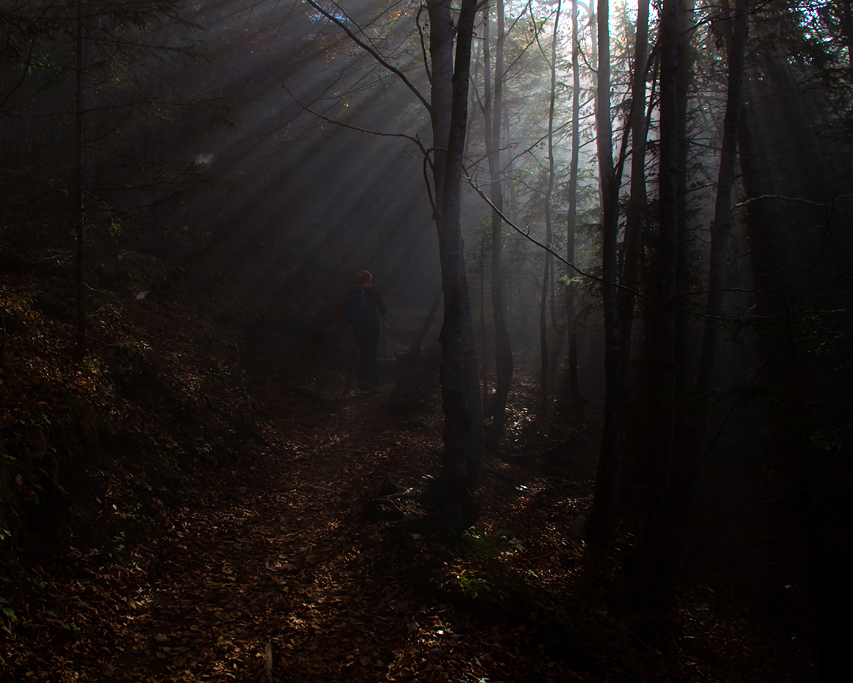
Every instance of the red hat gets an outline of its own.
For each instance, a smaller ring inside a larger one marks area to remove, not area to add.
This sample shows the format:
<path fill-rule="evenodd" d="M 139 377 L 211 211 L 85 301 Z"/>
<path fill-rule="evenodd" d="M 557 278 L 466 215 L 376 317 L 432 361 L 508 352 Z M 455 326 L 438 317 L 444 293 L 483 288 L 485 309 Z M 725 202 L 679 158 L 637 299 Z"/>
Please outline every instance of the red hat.
<path fill-rule="evenodd" d="M 372 280 L 372 276 L 370 272 L 366 270 L 360 270 L 357 275 L 357 280 L 359 284 L 364 285 L 370 284 Z"/>

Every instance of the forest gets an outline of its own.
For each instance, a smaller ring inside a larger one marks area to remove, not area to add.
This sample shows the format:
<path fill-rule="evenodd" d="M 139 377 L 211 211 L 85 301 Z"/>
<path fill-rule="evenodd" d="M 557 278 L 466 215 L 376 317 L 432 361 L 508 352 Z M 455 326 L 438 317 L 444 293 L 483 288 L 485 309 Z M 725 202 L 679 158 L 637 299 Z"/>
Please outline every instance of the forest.
<path fill-rule="evenodd" d="M 103 682 L 294 681 L 559 682 L 829 682 L 850 679 L 853 619 L 853 6 L 843 0 L 3 0 L 0 23 L 0 681 Z"/>

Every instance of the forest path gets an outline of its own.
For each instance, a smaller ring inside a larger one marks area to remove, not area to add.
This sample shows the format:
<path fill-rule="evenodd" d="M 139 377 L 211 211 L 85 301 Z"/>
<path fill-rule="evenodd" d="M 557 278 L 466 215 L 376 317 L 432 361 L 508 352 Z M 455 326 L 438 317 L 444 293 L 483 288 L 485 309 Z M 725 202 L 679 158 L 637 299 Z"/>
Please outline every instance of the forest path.
<path fill-rule="evenodd" d="M 387 612 L 393 609 L 382 588 L 370 580 L 370 563 L 361 558 L 359 515 L 386 475 L 383 465 L 396 446 L 393 434 L 364 419 L 375 411 L 376 396 L 350 396 L 333 413 L 302 406 L 272 421 L 288 437 L 280 451 L 267 451 L 247 473 L 235 471 L 228 502 L 192 512 L 165 540 L 172 546 L 162 574 L 152 586 L 149 613 L 135 620 L 144 623 L 143 640 L 148 646 L 113 669 L 154 670 L 156 681 L 170 675 L 175 680 L 221 679 L 261 680 L 269 665 L 274 680 L 333 680 L 351 666 L 363 672 L 391 662 L 376 659 L 377 633 L 399 632 L 400 623 L 393 628 Z"/>
<path fill-rule="evenodd" d="M 588 506 L 587 481 L 489 459 L 478 496 L 484 512 L 466 542 L 448 547 L 438 534 L 405 534 L 371 505 L 386 477 L 405 490 L 421 488 L 425 473 L 437 471 L 441 417 L 433 410 L 396 418 L 388 383 L 375 394 L 325 394 L 307 387 L 277 387 L 271 380 L 263 405 L 266 449 L 216 471 L 179 504 L 161 507 L 160 536 L 121 549 L 114 539 L 90 546 L 81 540 L 62 557 L 31 569 L 17 638 L 4 644 L 0 681 L 188 683 L 206 681 L 245 681 L 255 683 L 307 683 L 333 681 L 517 682 L 726 681 L 733 670 L 745 682 L 807 680 L 779 653 L 778 644 L 742 617 L 742 600 L 711 606 L 708 590 L 690 599 L 700 612 L 678 611 L 684 638 L 666 658 L 631 641 L 630 623 L 613 601 L 622 570 L 614 558 L 585 551 L 576 533 L 578 519 Z M 123 500 L 104 500 L 103 515 L 122 513 Z M 419 513 L 412 499 L 398 501 L 408 517 Z"/>
<path fill-rule="evenodd" d="M 375 577 L 374 563 L 388 560 L 381 530 L 386 524 L 363 514 L 388 475 L 405 488 L 414 486 L 429 467 L 424 454 L 435 447 L 423 432 L 405 434 L 379 408 L 383 395 L 346 394 L 332 409 L 302 390 L 284 390 L 277 398 L 268 422 L 270 448 L 252 458 L 250 468 L 238 463 L 222 472 L 215 490 L 204 491 L 181 507 L 163 510 L 164 534 L 154 542 L 133 549 L 127 557 L 113 561 L 106 552 L 83 552 L 46 572 L 53 580 L 43 594 L 44 607 L 30 627 L 39 634 L 34 643 L 8 660 L 17 664 L 6 680 L 95 681 L 190 681 L 211 680 L 272 681 L 383 680 L 417 661 L 416 649 L 431 649 L 436 663 L 435 640 L 418 636 L 424 628 L 449 633 L 437 605 L 431 618 L 436 624 L 416 623 L 411 615 L 412 598 L 399 584 Z"/>

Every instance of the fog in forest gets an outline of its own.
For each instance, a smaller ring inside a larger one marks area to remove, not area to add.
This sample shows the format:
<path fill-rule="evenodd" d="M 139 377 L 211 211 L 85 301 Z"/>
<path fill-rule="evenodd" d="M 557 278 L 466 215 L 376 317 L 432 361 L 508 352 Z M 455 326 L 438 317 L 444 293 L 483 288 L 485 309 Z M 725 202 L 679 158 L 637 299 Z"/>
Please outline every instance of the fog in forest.
<path fill-rule="evenodd" d="M 184 286 L 210 297 L 210 318 L 246 335 L 246 365 L 263 374 L 262 357 L 316 391 L 348 373 L 352 341 L 336 320 L 336 305 L 365 268 L 388 306 L 380 354 L 388 367 L 408 356 L 438 292 L 445 298 L 418 349 L 442 348 L 433 373 L 442 390 L 443 454 L 438 482 L 448 491 L 474 491 L 481 460 L 563 448 L 575 434 L 595 434 L 596 465 L 586 538 L 608 552 L 627 544 L 626 577 L 637 612 L 653 630 L 663 621 L 695 548 L 720 557 L 721 572 L 737 573 L 738 556 L 758 557 L 770 604 L 807 621 L 820 681 L 838 680 L 841 642 L 851 633 L 851 294 L 853 183 L 853 20 L 848 3 L 665 0 L 661 3 L 498 2 L 486 3 L 397 0 L 238 0 L 122 2 L 11 0 L 0 11 L 5 46 L 0 63 L 0 166 L 6 179 L 28 185 L 0 210 L 6 226 L 24 214 L 51 228 L 44 252 L 69 272 L 78 267 L 76 298 L 112 288 L 140 301 Z M 527 410 L 539 431 L 523 452 L 506 424 Z M 450 48 L 437 42 L 444 16 L 452 22 Z M 441 71 L 440 55 L 456 65 L 457 73 Z M 457 143 L 461 171 L 452 166 Z"/>

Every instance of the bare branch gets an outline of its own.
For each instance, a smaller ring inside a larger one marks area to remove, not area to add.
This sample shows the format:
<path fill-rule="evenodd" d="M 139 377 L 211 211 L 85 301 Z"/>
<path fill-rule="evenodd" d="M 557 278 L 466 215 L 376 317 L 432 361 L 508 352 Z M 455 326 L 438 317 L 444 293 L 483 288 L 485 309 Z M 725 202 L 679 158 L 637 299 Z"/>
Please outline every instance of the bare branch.
<path fill-rule="evenodd" d="M 740 208 L 748 205 L 756 201 L 763 200 L 778 199 L 790 202 L 801 203 L 821 208 L 830 208 L 833 210 L 839 210 L 833 203 L 818 202 L 799 197 L 790 197 L 782 195 L 760 195 L 755 197 L 751 197 L 739 203 L 733 205 L 733 208 Z M 840 195 L 834 198 L 833 202 L 838 199 L 853 197 L 853 194 Z M 850 211 L 850 209 L 839 209 L 843 211 Z"/>
<path fill-rule="evenodd" d="M 428 101 L 402 71 L 388 62 L 376 49 L 369 45 L 352 31 L 345 23 L 321 6 L 314 0 L 304 0 L 329 20 L 341 28 L 349 37 L 354 42 L 367 52 L 382 65 L 400 78 L 403 83 L 408 87 L 421 102 L 431 115 L 431 106 Z M 332 3 L 336 8 L 337 3 Z"/>
<path fill-rule="evenodd" d="M 423 156 L 423 170 L 425 185 L 427 190 L 429 202 L 435 216 L 437 211 L 437 207 L 433 196 L 431 183 L 430 182 L 430 176 L 433 166 L 430 155 L 427 151 Z"/>
<path fill-rule="evenodd" d="M 501 219 L 508 226 L 534 244 L 583 277 L 605 285 L 630 292 L 638 298 L 680 311 L 698 317 L 719 320 L 729 322 L 749 322 L 755 320 L 754 316 L 749 315 L 738 317 L 726 316 L 700 312 L 680 307 L 671 302 L 662 302 L 653 297 L 618 283 L 606 281 L 602 278 L 582 270 L 545 244 L 530 235 L 530 229 L 524 230 L 516 225 L 502 212 L 496 207 L 470 176 L 465 177 L 475 191 Z"/>
<path fill-rule="evenodd" d="M 316 117 L 331 124 L 359 132 L 381 137 L 395 137 L 407 140 L 415 144 L 421 151 L 424 156 L 428 156 L 429 152 L 423 145 L 418 138 L 406 134 L 381 132 L 362 128 L 329 118 L 315 111 L 308 106 L 301 103 L 291 91 L 286 86 L 282 85 L 282 87 L 301 108 Z"/>

